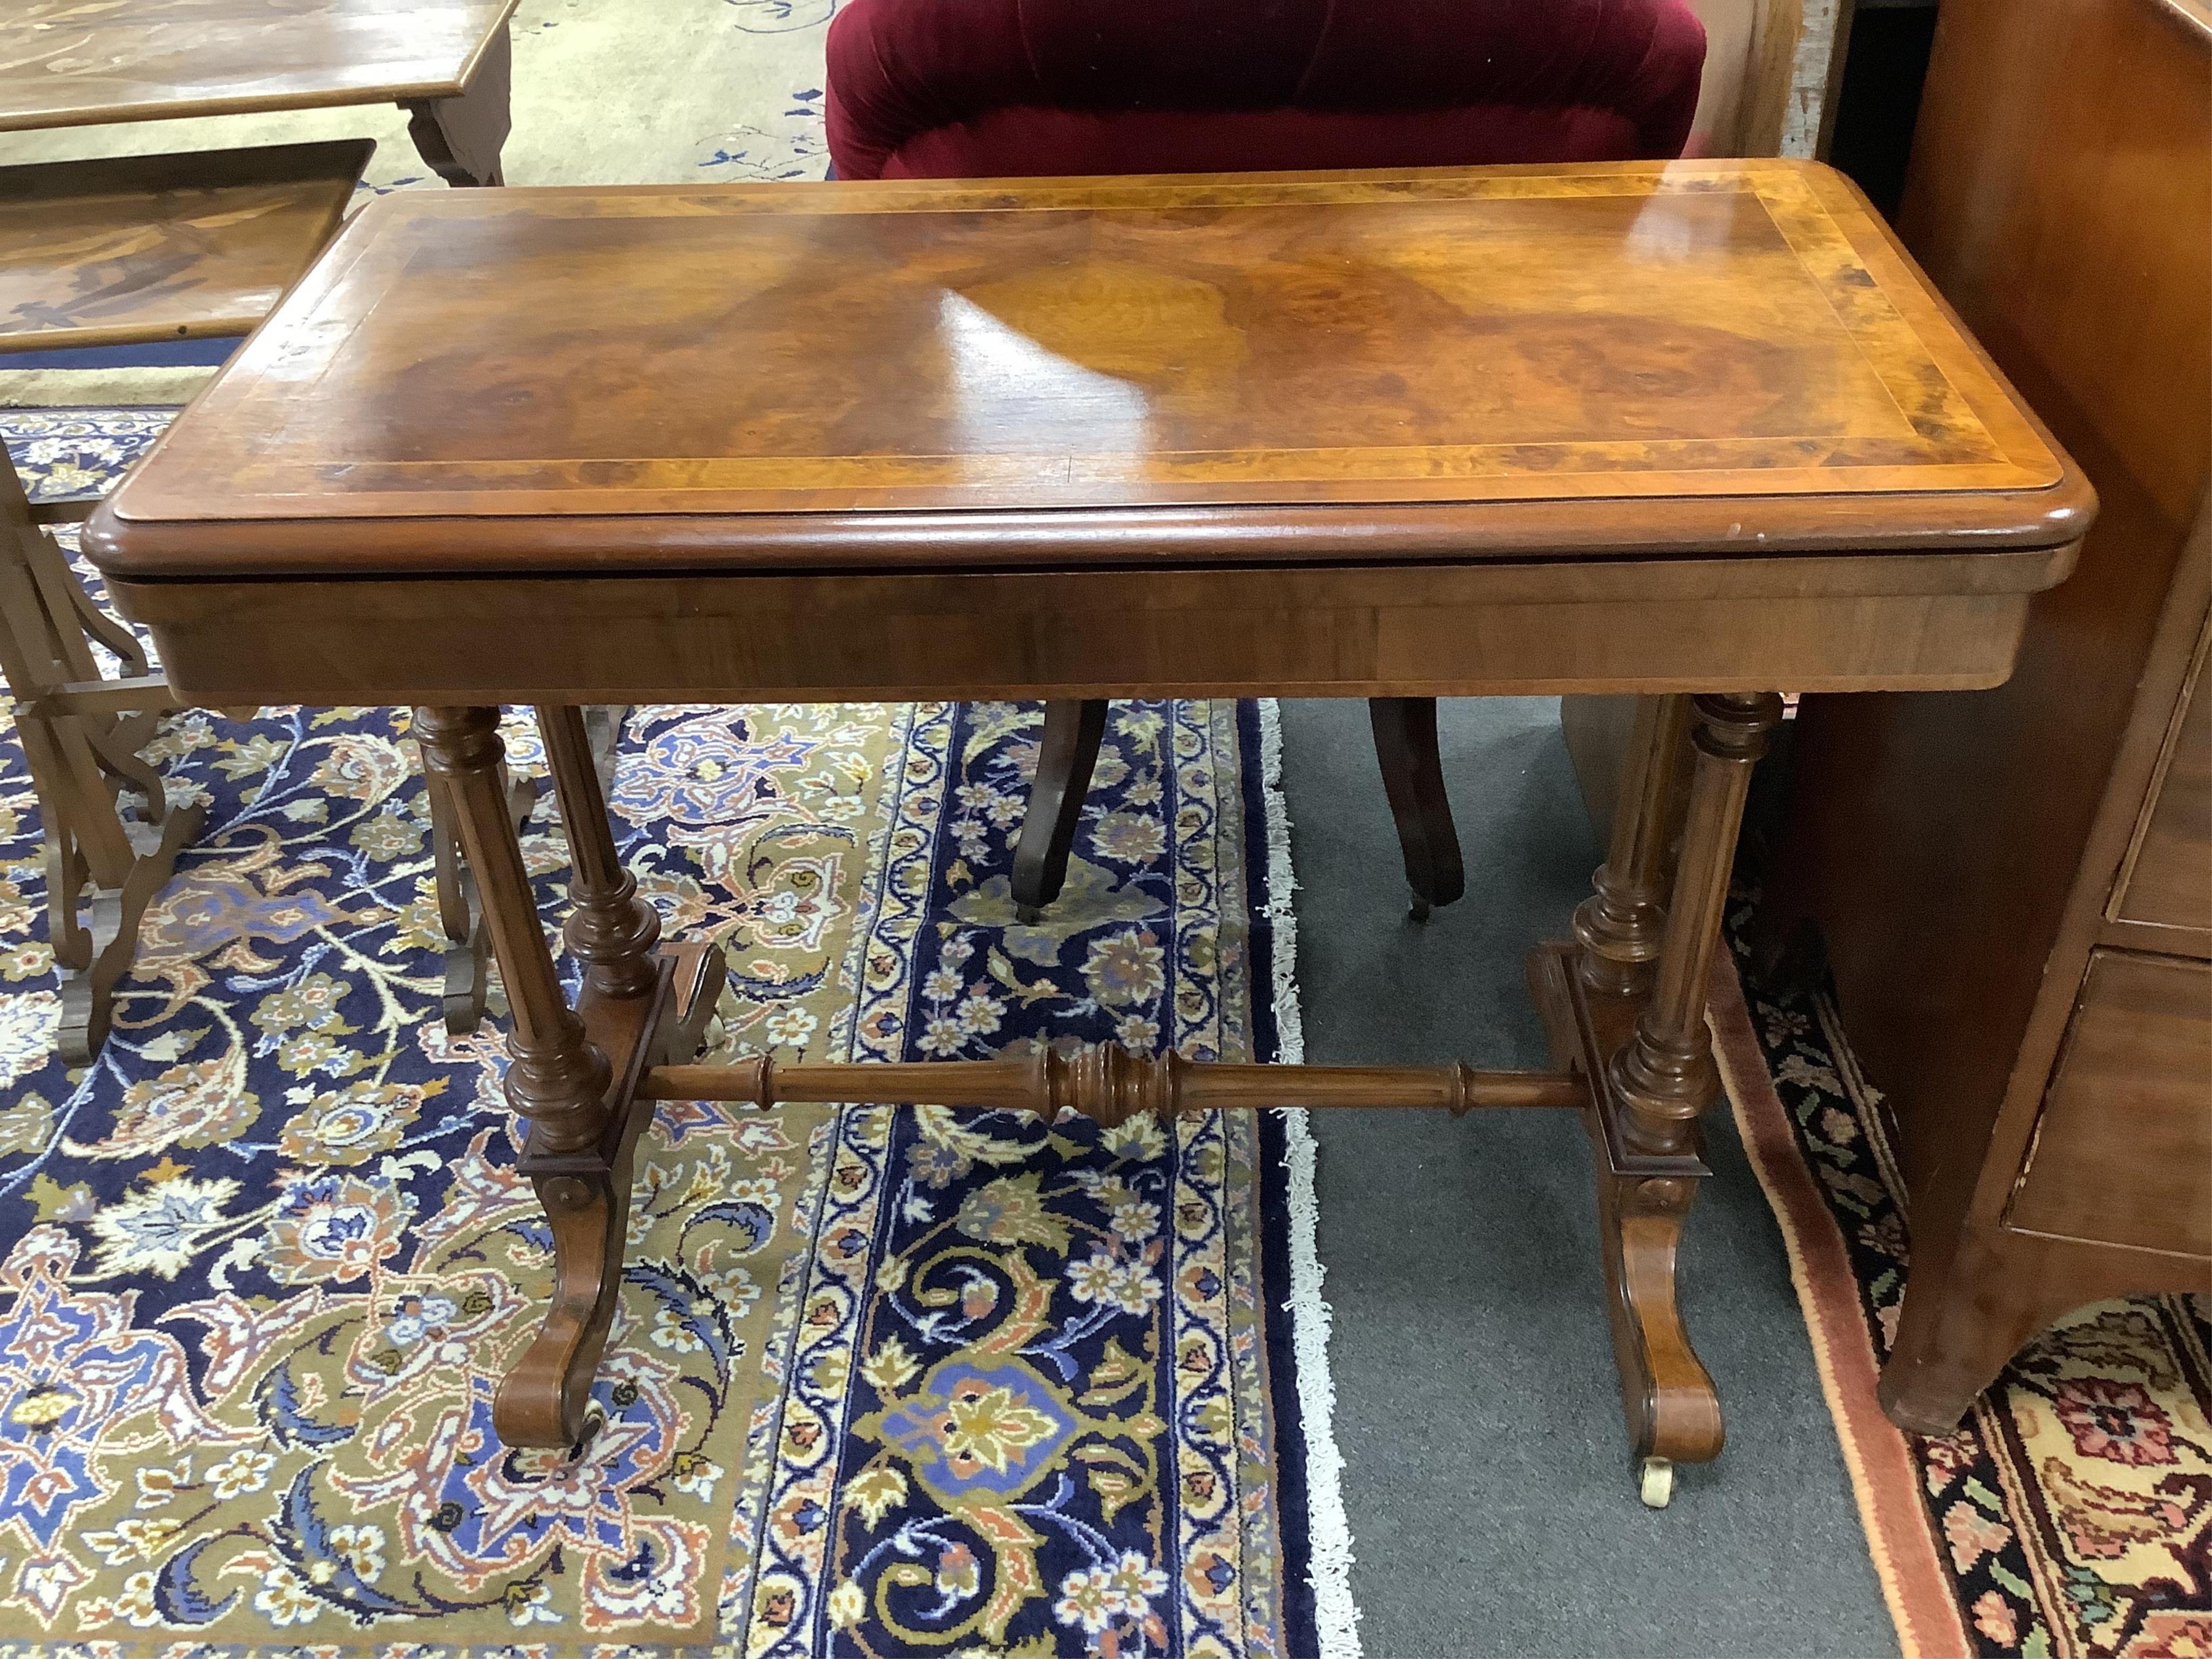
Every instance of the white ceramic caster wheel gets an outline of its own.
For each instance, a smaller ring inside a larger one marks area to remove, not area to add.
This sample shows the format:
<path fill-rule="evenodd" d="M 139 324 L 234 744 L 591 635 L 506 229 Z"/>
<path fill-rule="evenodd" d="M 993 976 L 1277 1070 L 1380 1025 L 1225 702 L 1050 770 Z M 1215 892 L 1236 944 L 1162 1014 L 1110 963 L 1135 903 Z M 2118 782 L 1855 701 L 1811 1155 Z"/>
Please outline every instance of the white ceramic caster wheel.
<path fill-rule="evenodd" d="M 1639 1469 L 1639 1495 L 1644 1506 L 1656 1510 L 1666 1508 L 1670 1503 L 1674 1487 L 1674 1467 L 1669 1459 L 1654 1456 L 1643 1459 Z"/>

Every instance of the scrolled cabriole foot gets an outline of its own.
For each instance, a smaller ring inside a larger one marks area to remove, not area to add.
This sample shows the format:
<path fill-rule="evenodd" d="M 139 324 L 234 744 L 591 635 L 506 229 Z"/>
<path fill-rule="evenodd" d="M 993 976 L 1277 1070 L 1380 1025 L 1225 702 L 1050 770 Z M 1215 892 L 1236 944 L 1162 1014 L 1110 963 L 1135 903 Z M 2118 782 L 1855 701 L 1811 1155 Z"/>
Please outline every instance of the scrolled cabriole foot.
<path fill-rule="evenodd" d="M 1646 1503 L 1662 1488 L 1671 1498 L 1676 1465 L 1707 1462 L 1719 1454 L 1723 1437 L 1717 1391 L 1691 1344 L 1676 1298 L 1677 1252 L 1680 1232 L 1706 1169 L 1693 1151 L 1661 1157 L 1638 1153 L 1631 1144 L 1631 1113 L 1606 1058 L 1625 1047 L 1638 1018 L 1635 1002 L 1592 986 L 1577 971 L 1582 945 L 1564 942 L 1540 947 L 1529 958 L 1529 980 L 1559 1061 L 1590 1081 L 1592 1091 L 1585 1118 L 1595 1163 L 1606 1298 L 1632 1462 Z M 1654 1473 L 1654 1462 L 1668 1465 L 1663 1475 Z"/>
<path fill-rule="evenodd" d="M 629 1170 L 604 1170 L 538 1176 L 532 1182 L 556 1240 L 556 1284 L 551 1304 L 533 1341 L 500 1384 L 494 1401 L 493 1425 L 503 1444 L 518 1447 L 575 1448 L 590 1437 L 590 1389 L 619 1295 L 629 1186 Z"/>
<path fill-rule="evenodd" d="M 1717 1391 L 1691 1344 L 1676 1298 L 1676 1258 L 1681 1229 L 1698 1190 L 1695 1178 L 1617 1175 L 1600 1174 L 1601 1240 L 1614 1350 L 1632 1459 L 1640 1469 L 1655 1459 L 1674 1465 L 1709 1462 L 1720 1453 L 1725 1437 Z"/>

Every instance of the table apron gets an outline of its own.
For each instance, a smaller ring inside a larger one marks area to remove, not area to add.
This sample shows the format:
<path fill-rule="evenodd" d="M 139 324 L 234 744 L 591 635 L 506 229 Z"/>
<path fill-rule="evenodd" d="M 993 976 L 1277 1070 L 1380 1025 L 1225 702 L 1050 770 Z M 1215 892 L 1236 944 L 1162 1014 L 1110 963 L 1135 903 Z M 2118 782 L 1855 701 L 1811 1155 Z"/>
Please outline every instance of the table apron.
<path fill-rule="evenodd" d="M 118 604 L 151 629 L 176 690 L 185 701 L 367 704 L 1186 696 L 1534 695 L 1572 692 L 1985 689 L 2008 678 L 2032 597 L 2071 568 L 2071 548 L 1957 555 L 1371 567 L 811 575 L 111 581 Z"/>

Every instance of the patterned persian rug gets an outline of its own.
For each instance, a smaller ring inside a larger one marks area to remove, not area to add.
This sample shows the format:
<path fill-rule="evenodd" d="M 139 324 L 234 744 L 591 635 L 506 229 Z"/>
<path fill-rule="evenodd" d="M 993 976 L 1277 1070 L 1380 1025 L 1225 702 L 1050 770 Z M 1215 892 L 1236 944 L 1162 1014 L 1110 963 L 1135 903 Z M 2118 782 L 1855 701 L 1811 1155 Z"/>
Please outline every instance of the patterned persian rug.
<path fill-rule="evenodd" d="M 1907 1658 L 1966 1654 L 2045 1659 L 2208 1659 L 2212 1643 L 2212 1310 L 2191 1297 L 2163 1297 L 2101 1303 L 2075 1313 L 2021 1352 L 1952 1436 L 1928 1438 L 1899 1431 L 1881 1416 L 1874 1389 L 1901 1304 L 1910 1240 L 1899 1179 L 1875 1103 L 1826 991 L 1757 988 L 1748 1005 L 1726 973 L 1714 1021 L 1742 1136 L 1781 1224 L 1875 1562 Z"/>
<path fill-rule="evenodd" d="M 491 1391 L 547 1297 L 550 1243 L 499 1099 L 501 1012 L 466 1037 L 445 1033 L 425 800 L 404 712 L 271 707 L 242 725 L 200 711 L 172 716 L 152 748 L 173 798 L 207 801 L 210 823 L 151 910 L 106 1050 L 78 1073 L 52 1051 L 58 1006 L 42 923 L 39 815 L 10 727 L 0 728 L 0 1634 L 6 1654 L 751 1655 L 1252 1656 L 1314 1653 L 1317 1618 L 1349 1637 L 1304 1124 L 1270 1114 L 1121 1129 L 921 1108 L 663 1106 L 641 1152 L 621 1310 L 593 1393 L 597 1427 L 575 1455 L 503 1450 L 489 1432 Z M 1262 776 L 1261 709 L 1224 702 L 1116 704 L 1064 900 L 1037 927 L 1018 924 L 1007 872 L 1041 722 L 1033 705 L 635 708 L 611 795 L 619 842 L 672 933 L 712 933 L 728 952 L 717 1048 L 822 1060 L 979 1057 L 1101 1038 L 1200 1056 L 1295 1056 L 1284 845 Z M 34 410 L 0 417 L 33 483 L 55 489 L 108 480 L 166 423 L 167 410 Z M 544 808 L 525 842 L 549 918 L 561 902 L 566 852 Z M 538 757 L 527 720 L 509 720 L 511 752 L 526 773 Z"/>

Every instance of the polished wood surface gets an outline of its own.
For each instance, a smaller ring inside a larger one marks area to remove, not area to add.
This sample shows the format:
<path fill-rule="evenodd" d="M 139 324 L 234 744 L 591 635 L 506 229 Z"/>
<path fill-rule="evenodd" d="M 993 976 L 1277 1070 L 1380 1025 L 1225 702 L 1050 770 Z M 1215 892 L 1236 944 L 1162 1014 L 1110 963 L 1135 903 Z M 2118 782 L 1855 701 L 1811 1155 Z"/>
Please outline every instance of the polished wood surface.
<path fill-rule="evenodd" d="M 1752 556 L 1824 546 L 1929 545 L 1969 523 L 1987 540 L 2048 545 L 2070 539 L 2088 497 L 1838 174 L 1782 161 L 1140 179 L 401 193 L 372 204 L 117 497 L 110 565 L 145 575 L 251 570 L 932 563 L 1376 556 L 1619 548 L 1624 538 Z M 945 520 L 893 532 L 884 520 L 921 509 Z M 570 552 L 532 523 L 564 520 Z M 313 520 L 313 548 L 284 520 Z"/>
<path fill-rule="evenodd" d="M 2025 1231 L 2212 1258 L 2212 1205 L 2205 1202 L 2205 1175 L 2212 1158 L 2212 963 L 2100 950 L 2092 954 L 2027 1158 L 2004 1217 L 2005 1226 Z"/>
<path fill-rule="evenodd" d="M 106 344 L 246 332 L 264 318 L 337 228 L 374 144 L 367 139 L 192 154 L 121 157 L 0 167 L 0 351 Z"/>
<path fill-rule="evenodd" d="M 501 37 L 517 0 L 13 0 L 0 14 L 0 131 L 386 101 L 404 102 L 456 97 L 468 88 L 495 36 Z"/>
<path fill-rule="evenodd" d="M 1844 185 L 1818 167 L 1732 163 L 1042 184 L 483 192 L 373 205 L 87 527 L 86 547 L 184 686 L 269 701 L 406 702 L 477 876 L 514 1017 L 507 1089 L 556 1243 L 556 1293 L 538 1337 L 501 1390 L 495 1423 L 510 1444 L 572 1439 L 618 1286 L 630 1158 L 652 1098 L 672 1091 L 776 1096 L 775 1076 L 693 1072 L 712 951 L 696 940 L 661 950 L 617 862 L 570 706 L 600 702 L 1305 693 L 1395 698 L 1557 690 L 1658 694 L 1652 752 L 1695 747 L 1679 853 L 1666 855 L 1674 804 L 1650 762 L 1628 792 L 1655 826 L 1625 842 L 1619 968 L 1583 942 L 1540 952 L 1532 969 L 1560 1060 L 1552 1072 L 1216 1070 L 1118 1055 L 980 1073 L 932 1065 L 798 1071 L 794 1088 L 1092 1111 L 1280 1103 L 1583 1107 L 1594 1145 L 1615 1356 L 1644 1498 L 1664 1503 L 1674 1466 L 1719 1452 L 1721 1410 L 1675 1300 L 1676 1247 L 1704 1173 L 1698 1122 L 1717 1091 L 1702 1006 L 1748 774 L 1779 711 L 1774 686 L 1940 689 L 2001 682 L 2034 595 L 2066 575 L 2094 498 Z M 496 704 L 538 704 L 570 838 L 583 995 L 567 1006 L 504 802 Z"/>
<path fill-rule="evenodd" d="M 2002 689 L 1959 698 L 1808 698 L 1799 718 L 1791 830 L 1768 891 L 1778 918 L 1809 914 L 1822 926 L 1845 1027 L 1896 1119 L 1912 1231 L 1912 1271 L 1883 1396 L 1897 1421 L 1929 1432 L 1948 1429 L 2022 1340 L 2069 1308 L 2130 1291 L 2212 1290 L 2212 1263 L 2185 1249 L 2212 1202 L 2212 1163 L 2142 1168 L 2134 1238 L 2154 1231 L 2176 1244 L 2156 1250 L 2031 1237 L 2004 1221 L 2093 951 L 2105 946 L 2208 953 L 2212 937 L 2131 921 L 2112 908 L 2126 851 L 2144 822 L 2197 823 L 2186 762 L 2152 795 L 2212 598 L 2212 34 L 2166 0 L 1945 0 L 1899 228 L 1940 288 L 2095 482 L 2102 507 L 2070 580 L 2032 601 L 2015 676 Z M 2172 1106 L 2212 1116 L 2212 1079 L 2179 1074 Z M 2114 1137 L 2109 1155 L 2151 1155 L 2155 1141 Z M 2038 1183 L 2062 1181 L 2058 1161 L 2038 1152 Z"/>

